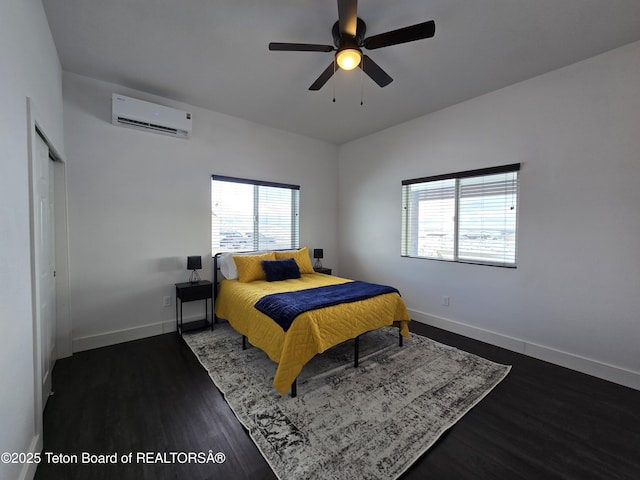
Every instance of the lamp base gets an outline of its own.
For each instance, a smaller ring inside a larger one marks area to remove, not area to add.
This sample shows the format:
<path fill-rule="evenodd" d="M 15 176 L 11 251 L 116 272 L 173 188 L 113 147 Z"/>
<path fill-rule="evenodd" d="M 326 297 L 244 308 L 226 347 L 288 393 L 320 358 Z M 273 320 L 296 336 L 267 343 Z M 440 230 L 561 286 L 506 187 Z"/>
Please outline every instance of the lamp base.
<path fill-rule="evenodd" d="M 313 266 L 315 268 L 322 268 L 322 265 L 320 259 L 316 259 L 316 260 Z"/>
<path fill-rule="evenodd" d="M 190 276 L 189 281 L 191 283 L 196 283 L 200 281 L 201 280 L 197 270 L 193 270 Z"/>

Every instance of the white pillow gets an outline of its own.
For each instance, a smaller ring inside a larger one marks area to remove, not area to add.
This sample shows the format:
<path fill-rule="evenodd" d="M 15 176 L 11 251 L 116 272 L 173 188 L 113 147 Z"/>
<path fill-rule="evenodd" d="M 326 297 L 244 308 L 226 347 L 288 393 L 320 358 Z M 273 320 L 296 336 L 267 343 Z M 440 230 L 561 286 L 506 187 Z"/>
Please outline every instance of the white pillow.
<path fill-rule="evenodd" d="M 233 259 L 233 254 L 229 253 L 225 253 L 220 256 L 220 270 L 225 279 L 233 280 L 238 278 L 238 274 L 237 269 L 235 263 Z"/>

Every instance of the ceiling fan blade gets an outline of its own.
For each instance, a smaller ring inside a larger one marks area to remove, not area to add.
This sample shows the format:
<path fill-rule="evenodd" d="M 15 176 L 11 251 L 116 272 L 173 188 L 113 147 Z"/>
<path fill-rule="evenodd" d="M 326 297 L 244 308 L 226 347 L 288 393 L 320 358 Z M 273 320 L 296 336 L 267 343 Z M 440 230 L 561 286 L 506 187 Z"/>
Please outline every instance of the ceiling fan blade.
<path fill-rule="evenodd" d="M 357 0 L 338 0 L 338 9 L 339 27 L 340 33 L 355 37 L 357 29 Z"/>
<path fill-rule="evenodd" d="M 330 45 L 306 44 L 300 43 L 286 43 L 271 42 L 269 45 L 269 50 L 274 51 L 302 51 L 325 52 L 330 52 L 334 50 L 334 47 Z"/>
<path fill-rule="evenodd" d="M 309 88 L 309 90 L 316 91 L 321 89 L 324 85 L 331 77 L 334 74 L 335 68 L 334 62 L 332 62 L 323 72 Z"/>
<path fill-rule="evenodd" d="M 364 55 L 360 64 L 360 68 L 375 82 L 381 87 L 384 87 L 391 83 L 393 80 L 388 74 L 367 55 Z"/>
<path fill-rule="evenodd" d="M 435 22 L 432 20 L 426 22 L 402 28 L 377 35 L 372 36 L 364 40 L 364 47 L 367 49 L 375 49 L 398 44 L 434 37 L 435 33 Z"/>

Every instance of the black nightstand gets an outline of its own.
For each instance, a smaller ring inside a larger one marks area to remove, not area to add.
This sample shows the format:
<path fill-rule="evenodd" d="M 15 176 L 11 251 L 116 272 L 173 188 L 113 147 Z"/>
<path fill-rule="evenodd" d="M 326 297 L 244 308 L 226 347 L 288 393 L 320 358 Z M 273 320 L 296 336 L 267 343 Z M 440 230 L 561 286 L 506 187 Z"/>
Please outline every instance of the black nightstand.
<path fill-rule="evenodd" d="M 332 270 L 331 268 L 321 267 L 314 267 L 314 271 L 318 273 L 322 273 L 325 274 L 330 275 L 332 274 Z"/>
<path fill-rule="evenodd" d="M 194 283 L 188 282 L 175 284 L 176 290 L 176 325 L 177 333 L 182 336 L 183 332 L 204 328 L 210 326 L 213 331 L 213 321 L 209 322 L 208 317 L 208 305 L 207 300 L 210 300 L 211 304 L 212 318 L 213 316 L 213 283 L 207 280 L 203 280 Z M 182 303 L 187 302 L 195 301 L 198 300 L 205 300 L 205 318 L 201 320 L 191 321 L 183 325 Z M 178 299 L 180 304 L 179 315 L 178 314 Z"/>

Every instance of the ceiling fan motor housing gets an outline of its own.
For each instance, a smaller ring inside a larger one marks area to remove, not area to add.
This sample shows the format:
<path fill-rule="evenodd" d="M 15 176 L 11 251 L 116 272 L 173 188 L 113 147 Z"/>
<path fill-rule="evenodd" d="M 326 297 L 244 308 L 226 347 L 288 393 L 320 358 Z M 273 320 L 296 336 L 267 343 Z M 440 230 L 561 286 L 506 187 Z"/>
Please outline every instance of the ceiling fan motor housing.
<path fill-rule="evenodd" d="M 335 47 L 339 50 L 346 48 L 354 48 L 359 49 L 363 44 L 366 31 L 366 24 L 362 19 L 358 17 L 357 22 L 356 34 L 355 37 L 348 35 L 341 35 L 339 27 L 339 21 L 336 21 L 332 28 L 332 34 Z"/>

